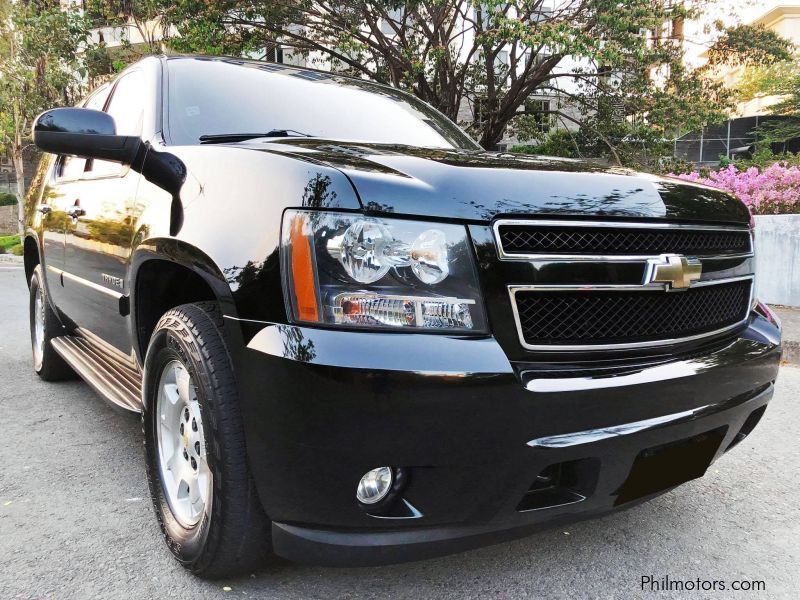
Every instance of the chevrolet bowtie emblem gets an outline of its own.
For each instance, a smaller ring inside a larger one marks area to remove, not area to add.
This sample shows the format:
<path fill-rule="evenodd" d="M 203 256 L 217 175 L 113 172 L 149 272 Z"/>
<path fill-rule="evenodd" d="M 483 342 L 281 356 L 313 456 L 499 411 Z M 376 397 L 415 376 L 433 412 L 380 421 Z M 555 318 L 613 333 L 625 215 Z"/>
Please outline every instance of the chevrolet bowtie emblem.
<path fill-rule="evenodd" d="M 647 268 L 645 273 L 644 284 L 655 283 L 662 283 L 667 285 L 669 289 L 688 289 L 693 282 L 701 280 L 702 264 L 697 258 L 688 258 L 682 255 L 674 254 L 665 254 L 648 260 Z"/>

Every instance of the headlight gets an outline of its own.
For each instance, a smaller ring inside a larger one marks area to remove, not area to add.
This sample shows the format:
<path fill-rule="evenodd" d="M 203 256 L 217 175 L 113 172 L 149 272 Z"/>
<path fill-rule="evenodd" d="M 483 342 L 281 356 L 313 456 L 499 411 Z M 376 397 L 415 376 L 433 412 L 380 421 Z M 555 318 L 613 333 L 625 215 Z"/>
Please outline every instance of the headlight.
<path fill-rule="evenodd" d="M 486 333 L 486 325 L 472 253 L 464 226 L 391 219 L 381 219 L 354 214 L 296 210 L 289 210 L 284 214 L 281 248 L 283 279 L 292 321 L 368 328 L 430 330 Z"/>

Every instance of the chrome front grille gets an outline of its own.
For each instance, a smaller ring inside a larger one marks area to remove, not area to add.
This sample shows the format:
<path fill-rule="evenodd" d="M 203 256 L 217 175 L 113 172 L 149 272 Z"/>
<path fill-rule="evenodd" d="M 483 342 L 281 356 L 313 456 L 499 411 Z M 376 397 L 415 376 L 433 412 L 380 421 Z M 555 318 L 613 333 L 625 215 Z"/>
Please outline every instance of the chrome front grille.
<path fill-rule="evenodd" d="M 596 290 L 589 293 L 583 290 L 519 290 L 514 295 L 521 334 L 526 346 L 541 349 L 569 346 L 613 346 L 618 344 L 646 346 L 666 340 L 684 340 L 724 330 L 741 322 L 749 312 L 752 281 L 748 278 L 714 285 L 697 285 L 684 292 L 668 293 L 656 288 L 638 287 Z"/>
<path fill-rule="evenodd" d="M 495 232 L 501 256 L 507 259 L 545 259 L 549 258 L 592 259 L 611 257 L 624 257 L 632 259 L 669 253 L 674 253 L 697 257 L 710 256 L 742 256 L 752 254 L 752 239 L 748 228 L 731 226 L 711 226 L 657 223 L 566 221 L 536 221 L 502 220 L 495 223 Z"/>
<path fill-rule="evenodd" d="M 752 305 L 754 279 L 751 270 L 753 251 L 751 234 L 746 226 L 692 225 L 661 223 L 603 222 L 554 220 L 500 220 L 493 225 L 500 261 L 524 261 L 536 264 L 535 282 L 511 281 L 508 289 L 520 342 L 525 348 L 538 351 L 621 349 L 677 344 L 724 333 L 745 324 Z M 625 273 L 641 280 L 617 283 L 616 274 L 622 273 L 616 263 L 628 263 Z M 572 262 L 601 264 L 587 271 L 569 267 Z M 560 281 L 548 281 L 554 271 L 546 265 L 553 265 L 561 275 Z M 580 282 L 583 273 L 594 274 L 586 283 Z M 659 275 L 654 275 L 653 264 L 659 265 Z M 642 265 L 641 276 L 636 275 L 638 263 Z"/>

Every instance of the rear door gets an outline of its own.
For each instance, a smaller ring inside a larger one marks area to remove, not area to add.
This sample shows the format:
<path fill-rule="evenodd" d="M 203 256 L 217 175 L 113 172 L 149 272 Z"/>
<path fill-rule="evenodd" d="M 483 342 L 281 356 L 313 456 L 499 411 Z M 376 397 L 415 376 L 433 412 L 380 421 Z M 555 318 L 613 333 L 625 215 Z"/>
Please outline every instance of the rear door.
<path fill-rule="evenodd" d="M 66 230 L 64 279 L 65 299 L 63 310 L 78 327 L 99 337 L 127 355 L 131 352 L 128 324 L 126 273 L 137 216 L 136 195 L 140 175 L 126 166 L 107 161 L 89 160 L 86 164 L 70 221 Z M 118 134 L 140 136 L 145 103 L 143 73 L 137 69 L 123 75 L 116 83 L 105 109 L 115 120 Z"/>

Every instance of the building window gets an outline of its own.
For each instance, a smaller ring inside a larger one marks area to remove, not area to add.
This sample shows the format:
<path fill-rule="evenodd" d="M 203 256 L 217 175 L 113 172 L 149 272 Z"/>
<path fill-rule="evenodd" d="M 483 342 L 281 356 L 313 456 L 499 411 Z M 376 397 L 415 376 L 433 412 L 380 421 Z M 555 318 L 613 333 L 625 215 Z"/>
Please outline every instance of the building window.
<path fill-rule="evenodd" d="M 551 100 L 547 99 L 527 99 L 524 104 L 524 109 L 527 115 L 532 117 L 537 131 L 542 134 L 546 134 L 550 132 L 554 125 L 554 116 L 551 112 Z"/>
<path fill-rule="evenodd" d="M 283 49 L 277 44 L 266 48 L 266 61 L 274 63 L 284 63 Z"/>
<path fill-rule="evenodd" d="M 473 111 L 475 127 L 481 130 L 488 120 L 489 115 L 488 100 L 482 97 L 476 97 L 474 103 Z"/>

